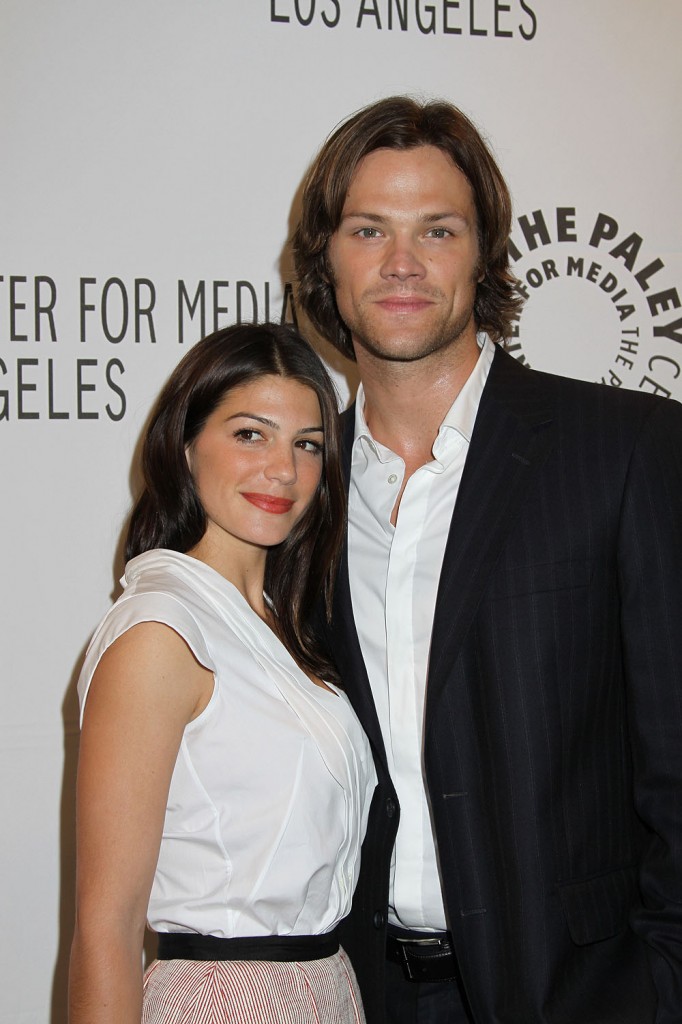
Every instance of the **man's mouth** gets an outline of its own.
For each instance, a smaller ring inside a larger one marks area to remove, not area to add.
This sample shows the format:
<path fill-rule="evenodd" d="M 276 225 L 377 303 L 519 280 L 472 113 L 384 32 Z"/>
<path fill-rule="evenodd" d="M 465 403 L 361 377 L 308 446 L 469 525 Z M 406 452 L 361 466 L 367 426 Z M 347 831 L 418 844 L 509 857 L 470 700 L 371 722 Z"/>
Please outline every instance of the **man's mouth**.
<path fill-rule="evenodd" d="M 433 300 L 417 295 L 390 295 L 376 300 L 376 304 L 386 311 L 400 313 L 420 312 L 433 304 Z"/>

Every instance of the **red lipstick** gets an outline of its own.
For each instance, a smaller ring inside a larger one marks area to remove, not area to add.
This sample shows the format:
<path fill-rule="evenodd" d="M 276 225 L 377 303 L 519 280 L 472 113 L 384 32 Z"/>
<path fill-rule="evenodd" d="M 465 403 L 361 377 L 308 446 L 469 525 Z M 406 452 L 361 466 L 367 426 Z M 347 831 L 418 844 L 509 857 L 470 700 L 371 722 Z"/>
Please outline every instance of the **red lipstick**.
<path fill-rule="evenodd" d="M 254 492 L 242 492 L 242 496 L 253 505 L 267 512 L 275 514 L 283 514 L 289 512 L 293 506 L 294 502 L 293 500 L 277 497 L 271 495 Z"/>

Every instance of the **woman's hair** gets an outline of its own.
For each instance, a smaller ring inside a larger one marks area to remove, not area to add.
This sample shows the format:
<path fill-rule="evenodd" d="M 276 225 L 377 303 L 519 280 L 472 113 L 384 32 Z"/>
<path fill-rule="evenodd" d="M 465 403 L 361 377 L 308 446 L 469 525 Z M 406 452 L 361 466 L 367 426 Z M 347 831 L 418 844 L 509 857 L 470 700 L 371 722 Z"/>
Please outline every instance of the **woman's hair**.
<path fill-rule="evenodd" d="M 142 467 L 145 487 L 133 510 L 126 541 L 126 559 L 160 546 L 185 553 L 202 540 L 208 522 L 187 463 L 186 450 L 199 435 L 206 421 L 231 389 L 269 375 L 292 379 L 312 389 L 319 400 L 324 434 L 323 466 L 318 488 L 306 511 L 283 542 L 267 550 L 264 587 L 272 605 L 279 637 L 300 666 L 325 679 L 336 679 L 336 672 L 316 640 L 311 620 L 320 599 L 330 615 L 332 589 L 345 527 L 345 489 L 341 470 L 337 396 L 326 369 L 313 349 L 291 326 L 271 324 L 241 324 L 222 329 L 198 342 L 177 365 L 157 400 L 142 446 Z"/>
<path fill-rule="evenodd" d="M 298 281 L 297 299 L 317 331 L 349 358 L 355 359 L 350 333 L 338 314 L 328 256 L 328 242 L 340 223 L 344 204 L 353 177 L 362 158 L 379 149 L 407 150 L 422 146 L 435 146 L 449 156 L 470 183 L 476 210 L 480 272 L 484 275 L 477 287 L 474 306 L 474 318 L 478 329 L 486 332 L 494 342 L 510 337 L 522 304 L 509 264 L 508 245 L 512 213 L 510 193 L 494 158 L 476 127 L 459 109 L 446 101 L 419 102 L 407 96 L 394 96 L 365 107 L 341 124 L 325 142 L 304 179 L 301 219 L 292 240 Z"/>

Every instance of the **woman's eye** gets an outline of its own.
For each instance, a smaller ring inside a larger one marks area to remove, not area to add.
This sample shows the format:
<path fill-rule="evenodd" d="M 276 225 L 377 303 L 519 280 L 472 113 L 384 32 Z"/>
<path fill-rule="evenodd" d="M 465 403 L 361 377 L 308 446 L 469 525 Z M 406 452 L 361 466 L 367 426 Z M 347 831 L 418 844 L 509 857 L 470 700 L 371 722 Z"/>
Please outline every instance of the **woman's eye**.
<path fill-rule="evenodd" d="M 451 233 L 445 228 L 441 227 L 437 227 L 431 229 L 428 233 L 429 237 L 440 239 L 448 237 Z"/>
<path fill-rule="evenodd" d="M 252 442 L 260 439 L 263 436 L 256 429 L 250 428 L 242 428 L 234 432 L 234 436 L 237 440 L 245 442 Z"/>
<path fill-rule="evenodd" d="M 316 454 L 322 454 L 323 450 L 323 443 L 310 439 L 302 439 L 296 444 L 300 449 Z"/>
<path fill-rule="evenodd" d="M 379 237 L 379 230 L 374 227 L 366 227 L 359 229 L 356 233 L 359 237 L 364 238 L 370 238 L 368 239 Z"/>

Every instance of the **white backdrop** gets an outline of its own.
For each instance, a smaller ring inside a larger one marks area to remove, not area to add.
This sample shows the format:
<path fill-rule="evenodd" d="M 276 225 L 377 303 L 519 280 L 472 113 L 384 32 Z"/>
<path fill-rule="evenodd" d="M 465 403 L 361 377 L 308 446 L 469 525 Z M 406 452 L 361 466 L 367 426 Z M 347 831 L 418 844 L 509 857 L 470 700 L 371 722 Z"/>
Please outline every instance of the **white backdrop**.
<path fill-rule="evenodd" d="M 1 789 L 0 1023 L 64 1024 L 68 949 L 73 919 L 73 791 L 77 737 L 75 679 L 90 631 L 108 605 L 121 572 L 120 533 L 135 487 L 130 461 L 154 395 L 181 353 L 205 331 L 241 319 L 280 317 L 290 266 L 285 253 L 303 172 L 324 137 L 348 112 L 395 91 L 450 98 L 485 129 L 512 188 L 517 218 L 512 238 L 517 271 L 529 294 L 513 353 L 538 368 L 682 398 L 682 202 L 679 189 L 682 8 L 679 0 L 275 0 L 117 0 L 117 4 L 77 0 L 1 0 L 0 5 L 0 448 L 3 514 Z M 354 383 L 339 358 L 326 351 L 345 399 Z"/>

